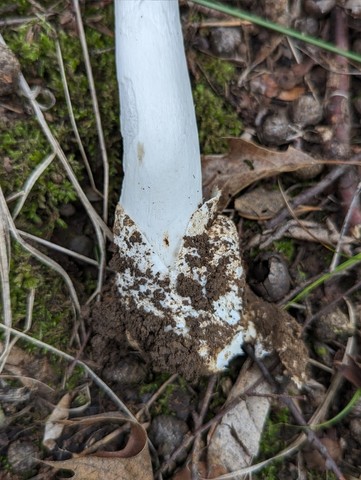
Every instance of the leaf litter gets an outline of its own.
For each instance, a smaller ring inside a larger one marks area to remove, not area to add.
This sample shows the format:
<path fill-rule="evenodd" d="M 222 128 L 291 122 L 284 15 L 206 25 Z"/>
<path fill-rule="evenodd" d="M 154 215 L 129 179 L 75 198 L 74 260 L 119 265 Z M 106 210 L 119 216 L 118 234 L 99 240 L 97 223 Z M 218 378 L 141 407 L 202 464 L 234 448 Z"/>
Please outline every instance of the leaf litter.
<path fill-rule="evenodd" d="M 306 241 L 310 241 L 318 245 L 318 255 L 324 255 L 323 245 L 328 245 L 333 248 L 336 244 L 341 244 L 343 255 L 351 255 L 357 252 L 357 244 L 354 237 L 341 231 L 332 225 L 341 226 L 335 213 L 337 202 L 337 198 L 332 190 L 327 192 L 325 196 L 321 198 L 321 191 L 311 200 L 316 200 L 316 209 L 295 210 L 293 214 L 297 219 L 287 224 L 287 229 L 269 232 L 263 229 L 263 222 L 268 218 L 272 219 L 278 210 L 279 204 L 271 211 L 268 199 L 258 188 L 269 187 L 265 179 L 309 167 L 326 163 L 321 152 L 323 144 L 330 140 L 332 136 L 332 128 L 321 124 L 326 122 L 324 116 L 317 125 L 306 126 L 289 113 L 288 105 L 300 99 L 304 94 L 310 90 L 312 94 L 316 91 L 319 98 L 323 99 L 324 91 L 322 86 L 325 78 L 320 69 L 329 61 L 324 55 L 318 55 L 317 51 L 306 46 L 296 55 L 303 55 L 303 50 L 313 59 L 310 61 L 306 54 L 302 60 L 295 62 L 292 56 L 295 51 L 294 45 L 286 44 L 282 36 L 268 36 L 266 32 L 249 24 L 240 24 L 241 35 L 245 35 L 247 52 L 242 57 L 242 62 L 248 62 L 244 59 L 252 58 L 245 71 L 238 69 L 239 81 L 230 85 L 226 101 L 235 104 L 245 98 L 242 90 L 243 86 L 252 86 L 247 94 L 247 101 L 250 108 L 243 111 L 237 106 L 239 113 L 246 121 L 245 128 L 256 133 L 250 142 L 239 138 L 230 140 L 230 152 L 223 155 L 206 155 L 203 159 L 205 193 L 209 195 L 215 187 L 222 188 L 223 192 L 222 201 L 222 209 L 228 207 L 242 232 L 242 221 L 237 216 L 236 209 L 242 214 L 242 207 L 238 210 L 236 206 L 240 196 L 235 202 L 235 211 L 233 207 L 233 200 L 242 191 L 248 188 L 255 182 L 260 182 L 261 187 L 255 187 L 256 195 L 265 197 L 263 205 L 259 206 L 254 204 L 256 215 L 252 218 L 253 226 L 245 232 L 245 237 L 241 240 L 244 246 L 247 242 L 249 253 L 252 249 L 265 248 L 271 249 L 275 241 L 285 240 L 287 233 L 297 242 L 298 252 L 298 257 L 291 259 L 290 270 L 293 283 L 299 281 L 299 274 L 307 274 L 302 270 L 304 263 L 304 257 L 307 253 Z M 69 469 L 75 472 L 75 478 L 104 478 L 104 471 L 110 472 L 107 478 L 135 478 L 153 478 L 149 452 L 147 446 L 147 433 L 139 423 L 132 423 L 128 443 L 125 449 L 116 450 L 115 455 L 109 457 L 98 452 L 91 452 L 86 445 L 87 440 L 83 437 L 80 447 L 85 454 L 78 452 L 68 460 L 53 461 L 54 467 L 59 468 Z M 270 391 L 266 389 L 263 393 L 264 397 L 251 396 L 240 399 L 240 407 L 232 412 L 232 408 L 227 414 L 227 407 L 223 410 L 210 405 L 210 410 L 215 416 L 215 421 L 208 427 L 213 429 L 213 433 L 222 426 L 226 425 L 233 443 L 235 457 L 242 449 L 244 457 L 253 456 L 257 448 L 257 438 L 260 434 L 261 427 L 257 428 L 257 433 L 251 439 L 254 443 L 252 447 L 247 446 L 242 434 L 240 424 L 243 420 L 238 420 L 238 416 L 247 404 L 257 405 L 257 397 L 261 403 L 269 405 L 271 396 L 267 395 Z M 100 373 L 106 364 L 115 365 L 122 360 L 122 355 L 114 351 L 114 338 L 116 329 L 122 330 L 121 325 L 109 322 L 108 329 L 113 332 L 106 341 L 101 332 L 96 332 L 91 340 L 92 349 L 86 351 L 93 368 Z M 102 221 L 101 216 L 107 211 L 107 205 L 103 204 L 103 211 L 99 214 L 87 200 L 81 186 L 67 165 L 66 160 L 56 144 L 43 121 L 43 117 L 28 92 L 28 96 L 52 144 L 75 184 L 79 195 L 86 207 L 87 213 L 92 219 L 96 229 L 101 255 L 99 265 L 104 265 L 105 258 L 103 241 L 100 237 L 104 233 L 111 237 L 109 230 Z M 309 418 L 309 423 L 319 423 L 325 418 L 338 390 L 342 388 L 342 392 L 349 398 L 352 391 L 350 386 L 346 387 L 342 381 L 342 374 L 333 370 L 332 362 L 326 367 L 333 372 L 331 380 L 325 380 L 313 366 L 311 374 L 330 387 L 329 388 L 316 412 L 310 411 L 309 406 L 301 402 L 302 409 Z M 354 359 L 351 363 L 349 355 L 353 359 L 356 353 L 355 337 L 349 337 L 347 341 L 336 335 L 335 339 L 330 342 L 321 342 L 321 348 L 331 350 L 331 358 L 336 359 L 335 351 L 343 356 L 341 370 L 345 377 L 353 381 L 358 389 L 359 366 Z M 282 109 L 284 119 L 290 119 L 290 123 L 294 122 L 291 136 L 289 129 L 285 129 L 285 137 L 282 137 L 282 129 L 275 132 L 279 136 L 277 142 L 266 143 L 266 145 L 280 145 L 281 150 L 270 149 L 256 144 L 258 135 L 258 141 L 262 141 L 262 129 L 265 125 L 265 121 L 272 115 L 277 119 L 277 123 L 280 119 L 277 102 L 284 102 Z M 65 428 L 73 427 L 75 431 L 83 428 L 86 422 L 96 425 L 100 423 L 122 422 L 121 418 L 99 417 L 93 417 L 85 410 L 85 416 L 81 419 L 63 420 L 67 413 L 55 406 L 50 422 L 63 424 Z M 206 440 L 204 436 L 203 424 L 197 427 L 194 433 L 198 432 L 202 441 L 209 445 L 208 453 L 209 461 L 201 454 L 199 458 L 202 465 L 202 475 L 209 477 L 209 468 L 212 464 L 211 455 L 212 450 L 222 456 L 227 450 L 230 439 L 212 445 L 212 434 Z M 126 399 L 127 404 L 131 405 L 133 412 L 137 411 L 137 404 L 147 403 L 147 398 L 141 395 L 134 386 L 124 388 L 124 383 L 118 384 L 113 380 L 111 386 L 115 392 L 111 397 L 114 401 L 117 395 Z M 356 464 L 354 451 L 358 449 L 356 439 L 340 427 L 337 435 L 350 446 L 349 451 L 341 453 L 349 462 L 350 468 Z M 231 394 L 226 394 L 230 401 L 232 395 L 238 395 L 243 389 L 239 387 L 245 380 L 243 374 L 237 379 L 237 375 L 242 371 L 242 367 L 238 366 L 235 371 L 231 370 L 224 375 L 234 386 Z M 9 229 L 13 234 L 16 241 L 20 239 L 18 225 L 14 224 L 9 211 L 4 204 L 2 210 L 5 220 L 5 237 L 8 237 Z M 230 478 L 252 472 L 268 465 L 271 460 L 262 461 L 251 467 L 247 458 L 245 467 L 233 473 L 222 475 L 222 478 Z M 301 433 L 296 440 L 292 441 L 282 452 L 274 455 L 279 458 L 297 451 L 306 440 L 306 433 Z M 311 297 L 311 308 L 306 299 L 305 309 L 310 308 L 311 312 L 321 308 L 325 300 L 323 296 L 327 289 L 325 283 L 325 291 Z M 2 249 L 2 283 L 4 286 L 9 270 L 8 265 L 10 252 Z M 170 387 L 181 380 L 174 377 L 171 383 L 167 384 L 164 390 L 159 387 L 160 395 L 148 414 L 156 415 L 154 408 Z M 6 361 L 4 365 L 5 371 L 14 372 L 14 367 L 10 362 L 12 352 L 16 347 L 4 348 Z M 16 367 L 20 381 L 27 385 L 31 385 L 31 381 L 27 380 L 24 362 Z M 53 395 L 53 389 L 47 386 L 46 382 L 52 383 L 51 377 L 46 377 L 45 387 L 31 395 Z M 279 473 L 279 478 L 289 478 L 289 471 L 284 472 L 286 467 L 295 468 L 291 458 L 285 465 Z M 307 315 L 303 315 L 301 305 L 294 305 L 296 311 L 292 313 L 297 317 L 297 321 L 302 323 Z M 9 317 L 5 317 L 8 337 L 17 333 L 11 327 L 13 320 Z M 192 390 L 193 394 L 200 395 L 203 390 L 198 384 L 187 384 L 187 388 Z M 111 307 L 113 294 L 110 290 L 103 292 L 103 298 L 108 298 L 108 307 L 116 310 L 116 306 Z M 302 11 L 297 21 L 316 20 L 308 13 Z M 229 464 L 223 468 L 222 473 L 238 468 L 235 460 L 231 460 Z M 357 273 L 357 262 L 349 274 L 341 278 L 349 282 L 353 281 L 352 273 Z M 328 229 L 324 227 L 326 215 L 337 219 Z M 346 189 L 347 195 L 340 196 L 346 209 L 350 204 L 348 197 L 353 197 Z M 249 198 L 245 218 L 250 218 L 252 207 L 252 197 Z M 100 292 L 103 273 L 99 269 L 98 286 L 95 290 L 95 295 Z M 203 52 L 212 47 L 207 44 L 207 30 L 203 37 Z M 357 17 L 357 11 L 351 6 L 346 6 L 346 15 L 351 13 Z M 311 355 L 319 360 L 321 365 L 326 361 L 322 356 L 311 351 Z M 286 2 L 282 2 L 279 8 L 283 9 L 284 18 L 288 17 Z M 268 14 L 272 20 L 278 20 L 272 14 L 271 2 L 268 3 Z M 347 118 L 342 118 L 342 109 L 337 111 L 340 126 Z M 107 165 L 103 155 L 104 166 L 105 192 L 107 188 L 106 176 Z M 6 169 L 12 168 L 11 158 L 4 159 Z M 317 352 L 317 346 L 310 335 L 310 348 Z M 254 40 L 260 38 L 259 42 L 247 43 L 247 36 L 252 35 Z M 3 289 L 3 305 L 7 304 L 9 296 Z M 293 182 L 292 177 L 284 175 L 288 187 Z M 341 294 L 343 290 L 342 285 L 338 284 L 336 276 L 336 290 Z M 213 29 L 217 28 L 217 19 L 205 29 Z M 97 397 L 96 390 L 93 386 L 91 398 L 95 401 Z M 36 171 L 32 181 L 31 177 L 28 183 L 23 185 L 31 185 L 33 180 L 38 181 Z M 101 406 L 106 410 L 115 407 L 108 403 Z M 330 444 L 330 434 L 326 431 L 325 442 Z M 107 305 L 102 302 L 102 307 L 98 306 L 99 314 L 107 312 L 107 308 L 102 313 L 101 308 Z M 327 86 L 334 89 L 332 95 L 337 95 L 337 76 L 336 87 Z M 152 381 L 154 373 L 150 371 L 147 381 Z M 328 153 L 325 157 L 332 156 L 332 150 L 328 144 Z M 9 416 L 9 405 L 5 402 L 5 412 Z M 278 77 L 268 72 L 273 69 L 269 67 L 274 67 Z M 326 13 L 324 19 L 326 23 L 332 20 Z M 352 216 L 351 228 L 355 226 L 352 222 L 357 219 L 357 215 Z M 317 217 L 314 212 L 322 212 L 323 218 Z M 358 154 L 357 147 L 352 146 L 354 155 Z M 323 200 L 322 208 L 317 208 L 317 203 Z M 260 236 L 255 235 L 254 230 L 261 230 Z M 262 423 L 263 415 L 255 419 Z M 282 350 L 278 350 L 281 357 L 286 353 Z M 290 11 L 291 18 L 296 18 L 295 13 Z M 349 34 L 353 40 L 353 32 L 351 27 Z M 42 343 L 35 343 L 39 348 L 43 348 Z M 110 32 L 106 29 L 100 28 L 100 32 Z M 24 334 L 23 338 L 29 341 L 30 337 Z M 123 348 L 122 344 L 117 344 L 116 349 Z M 306 216 L 306 219 L 299 220 L 298 216 Z M 88 375 L 93 371 L 87 366 Z M 191 424 L 189 411 L 187 422 Z M 63 400 L 68 398 L 68 394 L 64 394 Z M 59 351 L 53 350 L 54 354 L 59 355 Z M 287 359 L 286 364 L 292 362 L 292 359 Z M 317 176 L 315 181 L 311 176 L 311 182 L 317 182 Z M 271 40 L 267 46 L 265 39 Z M 279 315 L 275 309 L 273 316 Z M 142 406 L 139 411 L 145 414 Z M 288 67 L 284 68 L 284 63 L 288 63 Z M 68 355 L 67 360 L 70 361 L 72 357 Z M 35 383 L 42 382 L 34 378 Z M 183 441 L 189 443 L 189 437 Z M 96 28 L 97 22 L 91 25 Z M 349 423 L 346 417 L 346 428 Z M 300 125 L 295 129 L 295 123 Z M 86 307 L 83 311 L 86 317 Z M 95 115 L 99 119 L 99 112 Z M 107 195 L 103 195 L 107 202 Z M 126 356 L 126 349 L 122 352 Z M 133 350 L 132 355 L 137 357 Z M 95 373 L 92 379 L 97 378 Z M 77 19 L 79 23 L 79 10 Z M 283 319 L 289 318 L 281 315 Z M 340 365 L 335 360 L 335 365 Z M 177 410 L 172 413 L 177 415 Z M 356 475 L 355 470 L 350 470 Z M 36 253 L 34 249 L 29 251 Z M 338 474 L 338 478 L 344 478 Z M 320 467 L 316 464 L 315 469 Z M 49 479 L 51 474 L 48 470 Z M 25 89 L 26 84 L 22 83 Z M 325 272 L 320 271 L 319 275 Z M 356 213 L 358 207 L 356 203 Z M 26 247 L 24 241 L 22 245 Z M 312 324 L 310 334 L 312 334 Z M 328 277 L 329 281 L 333 278 Z M 339 138 L 335 139 L 340 142 Z"/>

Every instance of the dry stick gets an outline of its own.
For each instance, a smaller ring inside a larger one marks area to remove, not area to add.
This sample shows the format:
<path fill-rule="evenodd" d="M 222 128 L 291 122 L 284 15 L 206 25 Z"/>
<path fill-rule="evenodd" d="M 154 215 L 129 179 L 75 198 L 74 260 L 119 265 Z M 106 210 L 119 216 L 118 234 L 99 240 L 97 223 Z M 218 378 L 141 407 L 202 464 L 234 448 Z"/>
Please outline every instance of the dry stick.
<path fill-rule="evenodd" d="M 328 102 L 326 105 L 326 117 L 332 128 L 333 134 L 329 142 L 325 144 L 324 149 L 327 156 L 336 159 L 348 159 L 350 152 L 350 139 L 351 125 L 350 102 L 350 85 L 349 64 L 346 58 L 339 56 L 335 56 L 332 65 L 337 67 L 338 72 L 343 72 L 344 74 L 336 74 L 329 72 L 326 90 L 326 98 Z M 359 173 L 353 168 L 349 168 L 341 178 L 339 182 L 338 189 L 344 211 L 348 211 L 358 184 L 360 180 Z M 334 40 L 337 46 L 348 51 L 348 32 L 347 17 L 343 9 L 339 7 L 335 7 L 332 12 L 331 16 L 334 26 Z M 360 203 L 357 201 L 357 206 L 353 210 L 350 220 L 350 228 L 360 226 L 361 222 L 361 214 Z"/>
<path fill-rule="evenodd" d="M 342 473 L 330 455 L 326 447 L 322 444 L 320 440 L 312 430 L 308 429 L 308 425 L 292 398 L 288 397 L 284 397 L 280 399 L 289 409 L 297 423 L 302 426 L 307 428 L 306 432 L 309 442 L 314 444 L 317 449 L 324 458 L 328 467 L 336 476 L 340 480 L 346 480 Z M 261 360 L 255 356 L 254 350 L 251 345 L 244 344 L 242 347 L 244 350 L 258 366 L 267 381 L 276 391 L 280 391 L 280 387 L 274 379 L 267 368 Z"/>
<path fill-rule="evenodd" d="M 199 435 L 205 432 L 215 424 L 221 420 L 223 416 L 235 408 L 240 402 L 244 401 L 246 395 L 253 394 L 253 389 L 262 381 L 262 377 L 255 382 L 243 393 L 245 394 L 240 395 L 231 401 L 219 412 L 211 419 L 206 423 L 195 429 L 192 433 L 187 435 L 184 439 L 180 446 L 175 449 L 172 454 L 170 458 L 165 462 L 163 464 L 158 472 L 156 472 L 156 476 L 167 471 L 168 467 L 175 462 L 179 455 L 183 453 L 191 444 L 198 434 Z M 277 359 L 277 365 L 275 364 L 270 367 L 271 370 L 280 363 Z"/>
<path fill-rule="evenodd" d="M 297 206 L 305 203 L 316 196 L 323 192 L 327 188 L 345 172 L 347 168 L 343 165 L 337 167 L 329 172 L 325 177 L 312 187 L 303 192 L 291 201 L 290 200 L 289 204 L 293 211 Z M 272 229 L 281 224 L 284 220 L 290 216 L 289 208 L 285 207 L 273 218 L 269 221 L 265 223 L 266 229 Z"/>
<path fill-rule="evenodd" d="M 339 264 L 339 260 L 341 255 L 341 251 L 343 243 L 343 240 L 352 223 L 352 220 L 355 212 L 359 205 L 359 199 L 361 191 L 361 183 L 360 181 L 354 193 L 343 223 L 340 234 L 332 261 L 330 267 L 330 272 L 334 271 L 338 264 Z"/>
<path fill-rule="evenodd" d="M 9 333 L 26 341 L 36 346 L 41 349 L 43 349 L 69 361 L 74 361 L 79 366 L 83 368 L 84 370 L 99 388 L 113 401 L 115 405 L 133 421 L 139 423 L 137 420 L 126 406 L 106 383 L 96 374 L 93 371 L 85 362 L 76 359 L 72 356 L 46 343 L 32 337 L 24 333 L 4 325 L 0 324 L 0 330 Z"/>
<path fill-rule="evenodd" d="M 338 296 L 337 298 L 326 305 L 320 310 L 316 313 L 307 319 L 306 320 L 303 326 L 303 332 L 309 327 L 311 323 L 322 315 L 326 314 L 328 312 L 333 310 L 334 308 L 340 301 L 345 299 L 345 297 L 348 297 L 353 293 L 360 290 L 361 288 L 361 281 L 359 281 L 345 292 L 343 294 Z"/>
<path fill-rule="evenodd" d="M 209 380 L 203 401 L 201 409 L 199 414 L 195 413 L 194 417 L 195 429 L 197 429 L 201 426 L 208 409 L 211 398 L 216 382 L 218 378 L 218 375 L 212 375 Z M 197 434 L 195 437 L 192 451 L 191 468 L 191 476 L 192 480 L 198 480 L 199 478 L 198 465 L 199 463 L 201 435 Z"/>
<path fill-rule="evenodd" d="M 150 406 L 155 402 L 164 391 L 168 385 L 172 383 L 177 379 L 178 375 L 179 374 L 173 374 L 169 379 L 164 382 L 161 386 L 153 395 L 145 405 L 139 410 L 135 416 L 135 417 L 139 422 L 141 419 L 142 414 L 143 416 L 144 411 L 149 410 Z"/>

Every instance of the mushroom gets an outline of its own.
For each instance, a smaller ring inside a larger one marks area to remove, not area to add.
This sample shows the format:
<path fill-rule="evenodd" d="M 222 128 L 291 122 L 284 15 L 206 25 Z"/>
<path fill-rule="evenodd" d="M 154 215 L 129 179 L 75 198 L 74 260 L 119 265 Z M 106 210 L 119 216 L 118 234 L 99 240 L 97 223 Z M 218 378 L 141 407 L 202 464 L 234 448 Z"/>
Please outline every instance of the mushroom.
<path fill-rule="evenodd" d="M 202 203 L 200 153 L 195 115 L 185 55 L 177 0 L 123 0 L 115 2 L 116 60 L 121 107 L 121 128 L 124 145 L 124 179 L 120 200 L 115 213 L 114 240 L 117 249 L 111 264 L 116 273 L 116 287 L 121 298 L 120 319 L 125 326 L 129 343 L 146 354 L 155 369 L 180 373 L 189 378 L 223 370 L 234 356 L 242 354 L 242 342 L 253 342 L 259 355 L 264 350 L 262 337 L 268 350 L 270 343 L 269 338 L 276 333 L 271 324 L 265 328 L 265 337 L 255 329 L 254 322 L 258 316 L 267 319 L 267 305 L 245 310 L 245 277 L 239 250 L 238 234 L 233 221 L 217 212 L 218 194 Z M 282 337 L 280 352 L 286 348 Z M 272 322 L 277 319 L 272 309 Z"/>
<path fill-rule="evenodd" d="M 116 61 L 121 107 L 121 128 L 124 146 L 124 179 L 119 203 L 115 213 L 114 241 L 118 248 L 113 263 L 117 271 L 116 283 L 124 308 L 123 315 L 129 341 L 147 354 L 156 368 L 181 372 L 188 376 L 222 370 L 234 355 L 241 353 L 241 345 L 245 337 L 255 335 L 254 328 L 245 328 L 242 321 L 244 273 L 239 252 L 237 231 L 232 221 L 216 212 L 219 195 L 202 204 L 201 169 L 197 127 L 184 48 L 177 0 L 124 0 L 115 3 L 116 47 Z"/>

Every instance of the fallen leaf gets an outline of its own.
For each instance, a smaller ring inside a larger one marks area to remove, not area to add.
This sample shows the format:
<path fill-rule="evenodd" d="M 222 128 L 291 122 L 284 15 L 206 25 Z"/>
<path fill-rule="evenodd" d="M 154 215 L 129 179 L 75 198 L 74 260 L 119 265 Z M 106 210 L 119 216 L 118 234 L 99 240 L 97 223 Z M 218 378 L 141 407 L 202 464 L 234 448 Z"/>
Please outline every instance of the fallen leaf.
<path fill-rule="evenodd" d="M 242 217 L 253 220 L 262 221 L 272 218 L 279 210 L 285 206 L 285 202 L 282 193 L 278 190 L 267 190 L 263 187 L 259 187 L 242 195 L 235 200 L 235 208 Z"/>
<path fill-rule="evenodd" d="M 50 450 L 54 449 L 56 445 L 56 441 L 61 435 L 63 431 L 64 427 L 64 423 L 61 422 L 69 417 L 69 410 L 71 399 L 71 394 L 66 393 L 61 399 L 56 406 L 50 415 L 46 422 L 44 431 L 43 440 L 42 442 L 45 447 Z"/>
<path fill-rule="evenodd" d="M 358 388 L 361 388 L 361 367 L 360 363 L 356 362 L 352 356 L 348 356 L 349 364 L 339 363 L 341 362 L 335 362 L 337 368 L 342 374 L 346 379 Z"/>
<path fill-rule="evenodd" d="M 89 455 L 80 453 L 75 455 L 71 459 L 63 461 L 49 461 L 43 462 L 56 469 L 60 469 L 71 470 L 74 474 L 72 478 L 78 480 L 131 480 L 136 479 L 153 480 L 153 475 L 151 461 L 147 441 L 147 434 L 143 427 L 138 423 L 125 418 L 121 415 L 117 414 L 110 414 L 108 415 L 97 415 L 65 422 L 73 427 L 77 424 L 80 426 L 89 425 L 99 422 L 119 422 L 123 423 L 126 421 L 131 424 L 131 432 L 127 444 L 122 450 L 114 451 L 99 451 Z"/>
<path fill-rule="evenodd" d="M 208 479 L 224 473 L 231 472 L 250 465 L 253 459 L 258 453 L 260 440 L 265 420 L 266 420 L 270 404 L 269 398 L 260 396 L 246 396 L 244 400 L 239 403 L 233 409 L 223 416 L 222 420 L 213 433 L 208 445 L 208 451 L 207 455 L 209 476 Z M 234 386 L 230 394 L 228 401 L 232 400 L 245 392 L 254 385 L 257 384 L 253 389 L 254 393 L 265 394 L 271 393 L 271 388 L 265 380 L 258 381 L 262 375 L 257 366 L 247 361 L 242 368 L 237 381 Z"/>
<path fill-rule="evenodd" d="M 210 198 L 212 194 L 217 188 L 221 190 L 221 198 L 218 205 L 220 211 L 224 209 L 228 204 L 232 197 L 254 182 L 264 178 L 270 177 L 281 173 L 295 171 L 307 166 L 321 164 L 325 161 L 316 159 L 305 153 L 290 146 L 285 152 L 280 152 L 266 149 L 246 140 L 239 138 L 231 138 L 229 141 L 230 152 L 224 155 L 207 155 L 202 157 L 203 189 L 206 198 Z"/>

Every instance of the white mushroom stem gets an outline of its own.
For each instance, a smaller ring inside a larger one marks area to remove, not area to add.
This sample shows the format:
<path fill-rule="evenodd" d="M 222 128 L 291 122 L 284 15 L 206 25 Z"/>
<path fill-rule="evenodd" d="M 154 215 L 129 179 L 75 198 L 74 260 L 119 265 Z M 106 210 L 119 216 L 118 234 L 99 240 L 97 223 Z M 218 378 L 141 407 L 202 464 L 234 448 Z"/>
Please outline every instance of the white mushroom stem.
<path fill-rule="evenodd" d="M 202 201 L 200 156 L 197 127 L 185 55 L 177 0 L 116 0 L 115 4 L 116 26 L 116 58 L 121 106 L 121 127 L 124 144 L 123 164 L 125 173 L 120 202 L 125 211 L 135 222 L 164 264 L 169 267 L 175 260 L 191 216 Z"/>
<path fill-rule="evenodd" d="M 189 377 L 204 373 L 218 371 L 225 367 L 233 356 L 241 353 L 242 342 L 255 336 L 253 324 L 242 324 L 244 274 L 238 248 L 238 236 L 234 224 L 227 218 L 217 214 L 218 196 L 202 204 L 200 156 L 195 116 L 184 50 L 177 0 L 116 0 L 115 4 L 116 42 L 116 58 L 121 104 L 121 126 L 124 144 L 124 179 L 121 197 L 115 215 L 114 240 L 119 249 L 113 260 L 113 266 L 117 271 L 116 284 L 122 299 L 122 311 L 118 313 L 125 325 L 129 340 L 143 350 L 158 369 L 177 371 Z"/>

